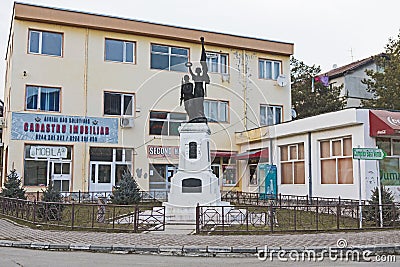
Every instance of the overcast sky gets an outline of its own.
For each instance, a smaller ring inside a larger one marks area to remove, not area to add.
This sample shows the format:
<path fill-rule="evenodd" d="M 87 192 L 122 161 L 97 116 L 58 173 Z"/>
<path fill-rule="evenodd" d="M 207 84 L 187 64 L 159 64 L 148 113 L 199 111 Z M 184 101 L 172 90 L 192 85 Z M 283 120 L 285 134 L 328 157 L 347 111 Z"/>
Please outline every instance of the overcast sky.
<path fill-rule="evenodd" d="M 390 37 L 396 38 L 400 29 L 400 1 L 396 0 L 266 0 L 199 0 L 195 1 L 183 0 L 37 0 L 21 0 L 20 2 L 108 15 L 205 30 L 286 42 L 294 43 L 294 56 L 309 65 L 320 65 L 323 71 L 329 71 L 334 64 L 341 66 L 382 52 Z M 0 52 L 2 56 L 0 67 L 0 99 L 3 99 L 6 49 L 14 0 L 0 0 Z"/>

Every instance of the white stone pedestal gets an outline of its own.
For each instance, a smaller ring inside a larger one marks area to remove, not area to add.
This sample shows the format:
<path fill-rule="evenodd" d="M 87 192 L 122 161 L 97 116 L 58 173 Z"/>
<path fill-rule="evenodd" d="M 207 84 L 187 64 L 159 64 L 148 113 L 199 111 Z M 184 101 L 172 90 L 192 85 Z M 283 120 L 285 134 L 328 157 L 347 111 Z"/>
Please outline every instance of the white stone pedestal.
<path fill-rule="evenodd" d="M 211 170 L 210 142 L 209 138 L 210 134 L 210 129 L 206 123 L 184 123 L 179 127 L 180 137 L 180 150 L 178 171 L 171 179 L 171 187 L 168 196 L 168 202 L 164 202 L 166 217 L 167 222 L 195 222 L 196 216 L 196 205 L 208 205 L 212 206 L 223 205 L 227 206 L 231 204 L 227 202 L 221 202 L 220 188 L 218 179 Z"/>

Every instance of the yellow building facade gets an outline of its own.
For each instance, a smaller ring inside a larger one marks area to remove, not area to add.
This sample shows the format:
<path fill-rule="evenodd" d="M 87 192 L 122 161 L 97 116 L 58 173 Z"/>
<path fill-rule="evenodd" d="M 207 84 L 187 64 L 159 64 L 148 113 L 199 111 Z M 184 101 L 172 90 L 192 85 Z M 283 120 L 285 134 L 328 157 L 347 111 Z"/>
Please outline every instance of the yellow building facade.
<path fill-rule="evenodd" d="M 187 119 L 184 107 L 179 103 L 181 82 L 184 75 L 188 73 L 185 63 L 190 62 L 197 68 L 201 50 L 200 37 L 204 36 L 210 79 L 204 104 L 212 139 L 213 170 L 219 178 L 222 190 L 242 190 L 241 180 L 237 173 L 235 156 L 238 152 L 234 133 L 270 124 L 275 124 L 291 120 L 290 79 L 289 58 L 293 51 L 293 44 L 150 23 L 126 19 L 16 3 L 14 9 L 6 58 L 7 62 L 6 79 L 4 94 L 3 165 L 2 184 L 11 168 L 15 168 L 22 179 L 26 189 L 33 192 L 42 189 L 51 181 L 62 191 L 111 191 L 125 170 L 129 170 L 143 190 L 169 190 L 169 180 L 177 169 L 179 139 L 178 126 Z"/>

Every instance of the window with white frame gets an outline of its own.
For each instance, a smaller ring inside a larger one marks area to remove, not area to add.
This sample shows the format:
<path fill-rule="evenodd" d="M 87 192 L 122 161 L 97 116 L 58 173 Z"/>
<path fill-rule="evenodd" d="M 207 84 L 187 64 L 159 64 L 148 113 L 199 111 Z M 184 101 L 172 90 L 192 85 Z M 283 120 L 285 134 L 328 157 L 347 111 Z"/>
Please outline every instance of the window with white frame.
<path fill-rule="evenodd" d="M 227 74 L 228 72 L 228 67 L 227 69 L 228 61 L 228 55 L 226 54 L 210 52 L 206 52 L 206 60 L 209 72 L 219 73 L 223 74 Z"/>
<path fill-rule="evenodd" d="M 127 41 L 110 39 L 105 39 L 105 60 L 109 61 L 120 62 L 135 63 L 135 49 L 136 43 L 131 41 Z"/>
<path fill-rule="evenodd" d="M 261 105 L 260 108 L 260 124 L 263 125 L 271 125 L 280 124 L 282 121 L 282 106 L 266 105 Z"/>
<path fill-rule="evenodd" d="M 188 62 L 189 49 L 176 47 L 152 44 L 151 47 L 151 69 L 158 69 L 174 71 L 187 72 L 188 68 L 184 64 Z"/>
<path fill-rule="evenodd" d="M 89 152 L 90 156 L 91 176 L 91 183 L 112 183 L 112 185 L 118 185 L 124 173 L 128 172 L 132 174 L 133 149 L 123 148 L 99 147 L 91 147 Z"/>
<path fill-rule="evenodd" d="M 305 171 L 304 148 L 304 143 L 295 144 L 280 146 L 280 155 L 281 177 L 281 184 L 305 184 Z"/>
<path fill-rule="evenodd" d="M 104 92 L 104 114 L 107 115 L 123 115 L 132 116 L 134 113 L 134 94 L 115 93 L 109 92 Z"/>
<path fill-rule="evenodd" d="M 352 148 L 352 137 L 344 137 L 342 138 L 338 138 L 320 141 L 320 164 L 321 180 L 321 184 L 353 184 L 353 171 Z"/>
<path fill-rule="evenodd" d="M 63 34 L 59 33 L 43 31 L 33 30 L 29 30 L 29 38 L 28 49 L 29 53 L 35 54 L 39 54 L 55 56 L 62 56 L 62 48 Z"/>
<path fill-rule="evenodd" d="M 49 111 L 60 112 L 60 88 L 47 87 L 33 86 L 26 86 L 26 99 L 25 104 L 27 110 Z"/>
<path fill-rule="evenodd" d="M 209 122 L 228 122 L 228 102 L 226 101 L 212 100 L 204 100 L 204 113 Z"/>
<path fill-rule="evenodd" d="M 150 126 L 149 133 L 151 135 L 162 135 L 175 136 L 179 136 L 178 128 L 182 122 L 186 121 L 187 117 L 185 113 L 168 112 L 160 111 L 150 111 L 149 128 Z"/>
<path fill-rule="evenodd" d="M 263 59 L 259 59 L 259 78 L 262 79 L 268 79 L 277 80 L 278 77 L 281 73 L 281 61 L 269 60 Z"/>
<path fill-rule="evenodd" d="M 54 188 L 60 191 L 69 191 L 70 187 L 72 158 L 72 146 L 55 146 L 33 145 L 25 145 L 24 162 L 24 167 L 23 186 L 47 186 L 50 180 L 52 181 Z M 61 153 L 57 157 L 51 156 L 57 153 L 46 153 L 53 149 Z M 44 154 L 43 151 L 47 151 Z"/>

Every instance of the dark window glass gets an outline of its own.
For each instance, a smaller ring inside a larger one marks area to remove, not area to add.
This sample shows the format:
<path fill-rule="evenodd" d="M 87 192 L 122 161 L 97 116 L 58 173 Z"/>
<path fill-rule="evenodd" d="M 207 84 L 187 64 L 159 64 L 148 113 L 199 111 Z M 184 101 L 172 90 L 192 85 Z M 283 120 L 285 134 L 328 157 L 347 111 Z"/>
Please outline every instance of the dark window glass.
<path fill-rule="evenodd" d="M 52 55 L 61 56 L 62 38 L 62 34 L 56 33 L 42 32 L 42 54 Z"/>
<path fill-rule="evenodd" d="M 106 39 L 105 43 L 106 49 L 106 60 L 114 61 L 123 62 L 123 52 L 124 46 L 123 41 L 114 40 Z"/>
<path fill-rule="evenodd" d="M 150 118 L 153 119 L 166 119 L 168 114 L 167 112 L 161 112 L 155 111 L 151 111 L 150 114 Z"/>
<path fill-rule="evenodd" d="M 152 52 L 168 53 L 168 49 L 169 50 L 167 46 L 153 45 L 152 46 Z"/>
<path fill-rule="evenodd" d="M 38 107 L 38 93 L 39 89 L 38 87 L 28 86 L 26 88 L 26 108 L 29 109 L 37 109 Z"/>
<path fill-rule="evenodd" d="M 175 54 L 187 56 L 188 54 L 188 50 L 186 49 L 172 47 L 171 50 L 171 54 Z"/>
<path fill-rule="evenodd" d="M 112 162 L 113 150 L 112 148 L 99 148 L 94 147 L 90 148 L 90 161 L 103 161 Z"/>
<path fill-rule="evenodd" d="M 121 115 L 121 95 L 119 94 L 104 93 L 104 114 L 109 115 Z"/>
<path fill-rule="evenodd" d="M 98 171 L 99 169 L 98 176 L 98 183 L 111 183 L 111 165 L 98 165 Z"/>
<path fill-rule="evenodd" d="M 161 135 L 164 131 L 165 133 L 165 129 L 163 132 L 163 128 L 164 122 L 162 121 L 150 121 L 150 134 L 155 135 Z"/>
<path fill-rule="evenodd" d="M 183 57 L 171 56 L 171 70 L 176 71 L 186 72 L 187 71 L 187 67 L 185 66 L 185 62 L 186 64 L 188 60 L 187 57 Z"/>
<path fill-rule="evenodd" d="M 126 45 L 125 50 L 126 48 L 125 62 L 133 62 L 133 43 L 127 42 L 124 44 Z"/>
<path fill-rule="evenodd" d="M 41 88 L 41 100 L 40 98 L 41 105 L 40 109 L 44 111 L 59 111 L 59 89 L 55 88 Z"/>
<path fill-rule="evenodd" d="M 29 52 L 34 53 L 39 53 L 39 48 L 40 34 L 39 32 L 31 31 L 30 32 L 30 39 L 29 48 Z"/>
<path fill-rule="evenodd" d="M 156 54 L 152 54 L 151 57 L 151 68 L 154 69 L 167 69 L 168 71 L 169 63 L 169 56 L 167 55 Z"/>
<path fill-rule="evenodd" d="M 132 109 L 133 104 L 133 100 L 132 96 L 126 95 L 124 95 L 124 115 L 133 115 L 133 107 Z"/>
<path fill-rule="evenodd" d="M 25 161 L 24 172 L 24 185 L 27 186 L 47 185 L 47 161 Z"/>

